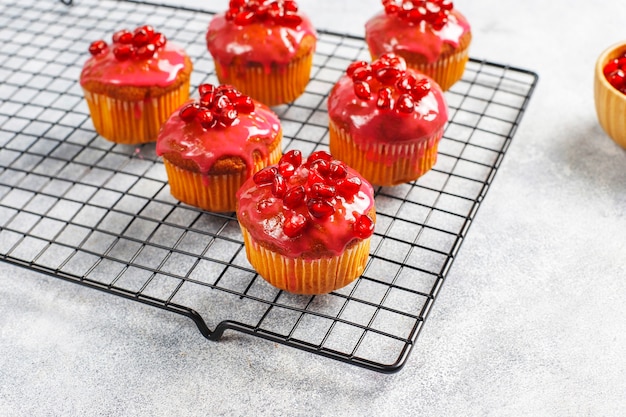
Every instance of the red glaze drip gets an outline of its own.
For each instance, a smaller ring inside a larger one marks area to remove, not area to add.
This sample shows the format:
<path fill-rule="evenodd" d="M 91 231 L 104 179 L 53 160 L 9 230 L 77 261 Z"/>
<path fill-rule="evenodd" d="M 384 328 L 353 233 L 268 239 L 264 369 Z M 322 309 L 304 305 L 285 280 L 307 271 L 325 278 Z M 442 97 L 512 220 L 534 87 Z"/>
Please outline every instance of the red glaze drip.
<path fill-rule="evenodd" d="M 189 120 L 183 120 L 187 117 L 183 109 L 193 103 L 200 104 L 193 100 L 186 103 L 178 110 L 174 112 L 162 127 L 157 142 L 156 151 L 159 156 L 170 153 L 178 154 L 183 159 L 193 161 L 198 167 L 201 174 L 208 174 L 215 162 L 221 158 L 231 156 L 241 158 L 246 164 L 248 176 L 252 175 L 254 164 L 253 154 L 257 150 L 265 161 L 269 159 L 268 145 L 275 140 L 280 130 L 280 122 L 278 118 L 268 107 L 261 103 L 254 101 L 254 108 L 248 113 L 237 112 L 231 125 L 211 124 L 210 128 L 201 118 L 195 116 Z"/>
<path fill-rule="evenodd" d="M 320 162 L 319 155 L 313 155 L 296 167 L 292 175 L 285 179 L 288 191 L 282 197 L 278 197 L 269 178 L 277 175 L 277 167 L 268 167 L 245 182 L 237 193 L 238 201 L 237 215 L 239 220 L 256 241 L 283 255 L 294 258 L 301 256 L 309 259 L 324 256 L 335 256 L 341 254 L 352 241 L 370 237 L 373 231 L 373 222 L 371 218 L 365 219 L 374 206 L 373 187 L 355 171 L 344 164 L 332 159 Z M 333 178 L 331 166 L 341 166 L 340 179 Z M 353 186 L 335 190 L 333 184 L 349 181 Z M 294 198 L 294 193 L 299 195 L 304 187 L 305 197 Z M 324 188 L 322 195 L 316 194 L 313 188 Z M 328 172 L 320 167 L 329 167 Z M 320 182 L 324 182 L 324 187 L 319 186 Z"/>
<path fill-rule="evenodd" d="M 437 60 L 444 44 L 449 44 L 456 48 L 462 36 L 471 30 L 469 24 L 465 17 L 454 8 L 447 17 L 447 21 L 441 29 L 437 30 L 423 20 L 415 24 L 407 21 L 396 14 L 389 15 L 382 11 L 366 22 L 366 32 L 365 37 L 367 45 L 374 56 L 378 56 L 390 52 L 408 52 L 423 55 L 431 64 Z"/>
<path fill-rule="evenodd" d="M 333 88 L 328 99 L 329 118 L 337 127 L 347 132 L 356 144 L 409 144 L 427 140 L 442 130 L 448 119 L 448 111 L 444 96 L 438 85 L 427 76 L 411 69 L 407 69 L 403 59 L 393 54 L 386 54 L 365 68 L 359 61 L 348 68 L 347 75 L 341 78 Z M 362 83 L 368 84 L 368 88 L 372 93 L 368 96 L 361 96 Z M 384 161 L 390 164 L 396 160 L 390 152 Z M 389 77 L 389 68 L 399 69 L 399 74 Z M 369 75 L 360 74 L 365 70 Z M 407 84 L 414 86 L 408 90 Z M 412 81 L 406 82 L 409 77 Z"/>
<path fill-rule="evenodd" d="M 183 49 L 168 42 L 162 34 L 153 32 L 153 28 L 149 26 L 144 26 L 136 29 L 136 32 L 147 27 L 151 31 L 148 36 L 151 43 L 147 44 L 145 40 L 136 40 L 133 45 L 133 32 L 123 30 L 114 33 L 112 45 L 108 45 L 102 40 L 93 42 L 89 50 L 92 55 L 86 62 L 82 70 L 80 80 L 82 86 L 93 80 L 108 85 L 145 87 L 151 86 L 167 87 L 175 81 L 179 72 L 184 68 L 186 54 Z"/>
<path fill-rule="evenodd" d="M 261 64 L 267 73 L 271 70 L 272 65 L 286 65 L 291 62 L 304 38 L 309 35 L 317 38 L 317 34 L 310 20 L 303 14 L 297 14 L 302 20 L 298 25 L 279 25 L 270 20 L 260 22 L 256 21 L 249 24 L 239 25 L 232 20 L 227 19 L 225 12 L 215 16 L 211 21 L 206 36 L 207 47 L 217 64 L 227 68 L 235 58 L 240 60 L 241 65 L 252 63 Z"/>

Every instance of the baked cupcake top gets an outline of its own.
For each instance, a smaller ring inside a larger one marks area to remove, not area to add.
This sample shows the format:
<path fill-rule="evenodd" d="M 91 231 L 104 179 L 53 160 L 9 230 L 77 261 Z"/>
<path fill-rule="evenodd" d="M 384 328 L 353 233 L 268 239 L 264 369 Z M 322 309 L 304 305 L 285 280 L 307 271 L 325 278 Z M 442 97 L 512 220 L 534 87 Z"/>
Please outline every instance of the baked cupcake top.
<path fill-rule="evenodd" d="M 290 257 L 317 258 L 321 256 L 335 256 L 341 254 L 351 243 L 370 237 L 374 229 L 374 199 L 372 186 L 355 171 L 342 162 L 334 159 L 327 152 L 319 151 L 312 154 L 304 161 L 299 150 L 293 150 L 284 154 L 278 164 L 262 169 L 244 183 L 237 194 L 238 202 L 237 213 L 238 219 L 256 241 L 266 248 Z"/>
<path fill-rule="evenodd" d="M 206 36 L 207 47 L 212 56 L 223 65 L 230 65 L 236 58 L 241 66 L 251 63 L 261 65 L 268 72 L 273 64 L 286 65 L 295 57 L 300 46 L 307 37 L 317 38 L 317 34 L 311 22 L 305 15 L 298 11 L 297 3 L 292 0 L 231 0 L 227 11 L 216 15 L 211 21 Z"/>
<path fill-rule="evenodd" d="M 392 143 L 397 144 L 413 143 L 428 139 L 443 129 L 448 119 L 448 110 L 442 91 L 436 83 L 427 76 L 406 67 L 404 59 L 389 52 L 370 64 L 364 61 L 356 61 L 349 65 L 344 76 L 335 84 L 328 98 L 328 110 L 330 119 L 336 126 L 351 135 L 353 141 L 358 144 Z"/>
<path fill-rule="evenodd" d="M 425 57 L 428 63 L 434 63 L 440 55 L 445 44 L 449 45 L 454 48 L 458 47 L 463 36 L 470 32 L 470 25 L 464 16 L 455 9 L 451 0 L 381 0 L 385 9 L 366 22 L 366 42 L 373 56 L 379 56 L 387 52 L 406 52 L 419 54 Z"/>
<path fill-rule="evenodd" d="M 157 141 L 156 150 L 157 154 L 189 170 L 203 174 L 211 174 L 238 171 L 243 168 L 240 164 L 245 164 L 245 169 L 248 175 L 252 175 L 255 155 L 260 156 L 264 161 L 269 161 L 269 151 L 268 146 L 278 138 L 281 131 L 280 121 L 276 115 L 266 106 L 241 93 L 232 86 L 215 86 L 211 84 L 201 84 L 198 89 L 200 99 L 190 100 L 173 113 L 162 127 Z"/>
<path fill-rule="evenodd" d="M 108 89 L 112 87 L 149 87 L 166 88 L 177 83 L 180 74 L 184 72 L 188 75 L 191 71 L 192 67 L 191 61 L 182 48 L 176 46 L 169 42 L 163 34 L 158 32 L 150 25 L 138 26 L 133 32 L 125 29 L 115 32 L 112 37 L 112 42 L 109 44 L 103 40 L 98 40 L 91 43 L 89 50 L 92 56 L 84 63 L 80 78 L 80 83 L 95 93 L 94 89 Z"/>

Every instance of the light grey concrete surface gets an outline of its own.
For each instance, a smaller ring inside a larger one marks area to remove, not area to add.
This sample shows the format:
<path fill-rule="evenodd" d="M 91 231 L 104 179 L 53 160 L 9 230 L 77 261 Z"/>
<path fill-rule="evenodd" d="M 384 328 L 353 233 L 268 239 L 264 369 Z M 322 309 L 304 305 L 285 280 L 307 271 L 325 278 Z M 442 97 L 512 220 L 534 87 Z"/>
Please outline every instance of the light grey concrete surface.
<path fill-rule="evenodd" d="M 456 0 L 455 5 L 466 14 L 473 27 L 472 56 L 538 71 L 540 81 L 525 117 L 436 302 L 405 368 L 395 375 L 382 375 L 232 332 L 219 343 L 207 342 L 188 319 L 9 265 L 0 263 L 0 415 L 7 416 L 383 416 L 626 416 L 626 151 L 613 143 L 597 125 L 593 103 L 592 81 L 594 60 L 607 46 L 626 38 L 624 1 Z M 378 1 L 300 0 L 301 5 L 321 28 L 358 34 L 367 17 L 378 10 Z M 228 2 L 212 0 L 206 7 L 217 10 Z"/>

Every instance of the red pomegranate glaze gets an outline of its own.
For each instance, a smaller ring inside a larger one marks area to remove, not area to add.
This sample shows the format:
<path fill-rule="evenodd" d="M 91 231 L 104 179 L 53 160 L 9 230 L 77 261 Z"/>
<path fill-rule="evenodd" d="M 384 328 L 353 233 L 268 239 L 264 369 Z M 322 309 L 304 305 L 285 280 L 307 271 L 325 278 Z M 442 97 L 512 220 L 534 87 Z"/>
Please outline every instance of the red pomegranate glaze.
<path fill-rule="evenodd" d="M 403 59 L 393 54 L 385 54 L 370 65 L 361 60 L 349 65 L 346 75 L 341 78 L 333 88 L 329 96 L 328 103 L 329 118 L 336 127 L 348 133 L 356 144 L 407 144 L 429 139 L 442 130 L 448 119 L 448 111 L 444 96 L 438 85 L 427 76 L 407 68 Z M 389 152 L 384 162 L 391 164 L 397 159 Z M 368 158 L 376 160 L 379 156 L 368 154 Z"/>
<path fill-rule="evenodd" d="M 256 241 L 270 249 L 289 257 L 316 258 L 322 256 L 336 256 L 342 253 L 350 243 L 356 240 L 370 238 L 374 229 L 374 223 L 368 214 L 374 207 L 373 187 L 356 172 L 340 161 L 333 159 L 327 152 L 316 152 L 303 161 L 298 151 L 291 151 L 282 156 L 280 163 L 295 163 L 293 171 L 286 177 L 282 176 L 276 166 L 266 167 L 245 182 L 237 193 L 238 203 L 237 213 L 238 219 Z M 277 189 L 276 183 L 284 183 L 283 188 Z M 344 182 L 351 184 L 342 188 Z"/>
<path fill-rule="evenodd" d="M 249 12 L 248 9 L 253 2 L 245 0 L 236 0 L 227 11 L 216 15 L 210 22 L 206 36 L 207 47 L 217 64 L 223 66 L 225 70 L 236 57 L 244 67 L 248 63 L 261 64 L 267 73 L 271 70 L 272 65 L 286 65 L 291 62 L 304 38 L 309 35 L 317 38 L 317 34 L 310 20 L 304 15 L 298 12 L 294 1 L 274 1 L 264 0 L 254 2 L 262 4 L 259 8 L 263 7 L 270 8 L 272 4 L 278 4 L 280 8 L 279 18 L 271 18 L 269 14 L 265 17 L 259 17 L 257 12 Z"/>
<path fill-rule="evenodd" d="M 137 28 L 132 32 L 124 29 L 113 33 L 111 44 L 107 44 L 104 40 L 98 40 L 91 43 L 89 51 L 92 56 L 87 60 L 82 70 L 80 80 L 82 86 L 93 80 L 107 85 L 127 86 L 153 86 L 166 87 L 175 81 L 180 70 L 184 68 L 186 55 L 184 50 L 168 42 L 163 34 L 156 32 L 149 24 Z"/>
<path fill-rule="evenodd" d="M 156 146 L 156 151 L 159 156 L 171 153 L 178 154 L 182 159 L 194 161 L 202 174 L 207 174 L 218 159 L 229 156 L 238 157 L 245 162 L 248 175 L 252 175 L 254 164 L 253 154 L 256 150 L 265 161 L 269 160 L 268 145 L 275 140 L 280 130 L 280 122 L 277 116 L 264 104 L 254 101 L 230 86 L 216 87 L 210 84 L 201 84 L 198 91 L 203 94 L 199 99 L 187 102 L 171 115 L 161 129 Z"/>
<path fill-rule="evenodd" d="M 466 18 L 457 10 L 453 8 L 445 14 L 445 19 L 441 18 L 443 12 L 439 13 L 438 17 L 410 18 L 412 12 L 430 7 L 441 8 L 443 3 L 451 3 L 444 1 L 409 1 L 405 0 L 399 5 L 394 1 L 384 0 L 385 9 L 366 22 L 366 32 L 365 37 L 367 45 L 374 56 L 379 56 L 388 52 L 408 52 L 422 55 L 431 63 L 436 62 L 444 44 L 449 44 L 456 48 L 462 36 L 471 30 Z M 386 5 L 394 3 L 398 9 L 394 12 L 388 12 L 390 6 Z M 405 13 L 400 12 L 404 9 Z"/>

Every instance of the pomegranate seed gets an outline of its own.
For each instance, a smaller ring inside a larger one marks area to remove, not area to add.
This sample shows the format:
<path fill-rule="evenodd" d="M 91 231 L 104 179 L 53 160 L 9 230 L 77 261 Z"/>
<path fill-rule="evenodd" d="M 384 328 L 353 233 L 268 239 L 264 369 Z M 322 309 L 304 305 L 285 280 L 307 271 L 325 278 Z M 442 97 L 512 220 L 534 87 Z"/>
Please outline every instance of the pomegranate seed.
<path fill-rule="evenodd" d="M 397 68 L 389 66 L 390 67 L 386 67 L 378 69 L 375 74 L 377 80 L 386 85 L 393 85 L 399 80 L 402 75 L 402 71 Z"/>
<path fill-rule="evenodd" d="M 360 99 L 364 100 L 368 100 L 371 99 L 371 90 L 369 84 L 366 83 L 362 81 L 355 81 L 354 84 L 354 92 L 356 96 Z"/>
<path fill-rule="evenodd" d="M 362 182 L 359 177 L 354 176 L 349 178 L 338 180 L 335 187 L 338 194 L 346 198 L 350 198 L 355 196 L 360 189 Z"/>
<path fill-rule="evenodd" d="M 399 56 L 394 53 L 387 53 L 379 57 L 379 61 L 381 61 L 388 66 L 395 68 L 402 71 L 406 71 L 406 62 L 403 58 Z"/>
<path fill-rule="evenodd" d="M 310 170 L 308 174 L 307 183 L 307 188 L 308 186 L 310 191 L 310 186 L 315 183 L 324 183 L 326 179 L 322 176 L 316 171 Z"/>
<path fill-rule="evenodd" d="M 310 190 L 311 196 L 317 198 L 328 199 L 333 197 L 336 195 L 336 191 L 334 187 L 323 183 L 318 182 L 311 185 Z"/>
<path fill-rule="evenodd" d="M 412 74 L 404 74 L 398 81 L 396 85 L 397 88 L 401 91 L 405 92 L 409 92 L 416 86 L 417 82 L 417 78 Z"/>
<path fill-rule="evenodd" d="M 453 9 L 453 4 L 452 0 L 443 0 L 442 2 L 441 0 L 440 6 L 442 10 L 449 11 Z"/>
<path fill-rule="evenodd" d="M 283 231 L 285 235 L 291 238 L 294 238 L 300 235 L 304 230 L 308 223 L 308 219 L 302 214 L 298 213 L 285 218 L 283 225 Z"/>
<path fill-rule="evenodd" d="M 318 173 L 323 177 L 327 177 L 330 173 L 330 164 L 327 160 L 317 159 L 310 164 L 310 170 Z"/>
<path fill-rule="evenodd" d="M 367 81 L 372 75 L 372 70 L 369 64 L 366 67 L 356 68 L 353 72 L 351 77 L 353 81 Z"/>
<path fill-rule="evenodd" d="M 402 94 L 398 99 L 396 106 L 396 110 L 401 113 L 408 114 L 412 113 L 414 109 L 415 105 L 415 104 L 412 98 L 409 94 Z"/>
<path fill-rule="evenodd" d="M 114 55 L 118 60 L 123 61 L 124 61 L 132 57 L 134 53 L 134 48 L 132 45 L 128 44 L 121 44 L 123 45 L 116 46 L 113 50 Z"/>
<path fill-rule="evenodd" d="M 235 16 L 234 21 L 235 25 L 243 26 L 247 25 L 251 23 L 255 20 L 256 16 L 255 12 L 251 11 L 243 11 L 241 12 Z"/>
<path fill-rule="evenodd" d="M 103 40 L 98 40 L 93 42 L 92 42 L 89 47 L 89 51 L 91 55 L 96 56 L 102 53 L 108 49 L 108 47 L 107 43 Z"/>
<path fill-rule="evenodd" d="M 291 164 L 294 168 L 296 168 L 300 166 L 302 162 L 302 153 L 298 150 L 291 150 L 284 154 L 283 154 L 279 161 L 279 165 L 282 163 L 287 163 Z"/>
<path fill-rule="evenodd" d="M 614 88 L 619 89 L 625 84 L 626 80 L 626 76 L 625 72 L 620 69 L 619 69 L 609 76 L 608 79 L 609 82 Z"/>
<path fill-rule="evenodd" d="M 246 3 L 246 0 L 230 0 L 229 4 L 229 8 L 239 8 L 243 7 Z"/>
<path fill-rule="evenodd" d="M 288 208 L 294 209 L 301 205 L 305 200 L 305 195 L 306 195 L 304 187 L 302 185 L 298 185 L 288 190 L 285 194 L 283 198 L 283 204 Z"/>
<path fill-rule="evenodd" d="M 608 82 L 616 89 L 622 93 L 626 94 L 626 52 L 620 56 L 608 62 L 603 69 L 603 72 Z"/>
<path fill-rule="evenodd" d="M 277 168 L 273 166 L 269 166 L 271 167 L 266 167 L 262 169 L 253 175 L 253 179 L 254 183 L 258 185 L 262 185 L 271 184 L 276 176 L 277 176 L 278 172 Z"/>
<path fill-rule="evenodd" d="M 154 44 L 148 44 L 140 47 L 136 50 L 135 55 L 138 59 L 149 59 L 153 57 L 155 52 L 156 52 L 156 48 Z"/>
<path fill-rule="evenodd" d="M 278 198 L 283 198 L 286 193 L 288 189 L 288 185 L 286 179 L 281 175 L 275 175 L 272 181 L 272 186 L 271 191 L 274 196 Z"/>
<path fill-rule="evenodd" d="M 388 3 L 390 4 L 385 5 L 385 11 L 387 15 L 392 15 L 398 13 L 398 12 L 400 9 L 400 8 L 397 4 L 393 3 Z"/>
<path fill-rule="evenodd" d="M 139 47 L 147 44 L 150 40 L 152 36 L 144 27 L 140 27 L 135 30 L 133 36 L 132 42 L 134 46 Z"/>
<path fill-rule="evenodd" d="M 420 100 L 424 97 L 429 93 L 431 88 L 429 80 L 424 78 L 417 82 L 413 88 L 410 92 L 411 95 L 416 102 Z"/>
<path fill-rule="evenodd" d="M 382 87 L 378 92 L 377 107 L 383 110 L 387 110 L 392 108 L 394 104 L 392 96 L 392 92 L 391 88 L 387 87 Z"/>
<path fill-rule="evenodd" d="M 333 159 L 332 158 L 331 154 L 325 151 L 321 150 L 320 151 L 316 151 L 314 152 L 308 157 L 307 162 L 310 164 L 318 160 L 323 160 L 329 162 Z"/>
<path fill-rule="evenodd" d="M 235 17 L 240 11 L 240 9 L 236 8 L 230 8 L 225 14 L 225 19 L 228 21 L 233 21 Z"/>
<path fill-rule="evenodd" d="M 155 45 L 156 48 L 160 48 L 164 46 L 167 42 L 167 40 L 164 34 L 160 33 L 156 33 L 152 38 L 151 42 Z"/>
<path fill-rule="evenodd" d="M 199 110 L 199 105 L 195 102 L 190 102 L 192 103 L 188 103 L 181 108 L 179 112 L 179 117 L 184 121 L 188 123 L 194 120 Z"/>
<path fill-rule="evenodd" d="M 238 113 L 234 106 L 230 105 L 222 110 L 219 115 L 219 124 L 225 127 L 228 127 L 232 125 L 238 117 Z"/>
<path fill-rule="evenodd" d="M 214 92 L 208 92 L 202 95 L 201 96 L 199 102 L 200 106 L 207 109 L 211 107 L 216 95 Z"/>
<path fill-rule="evenodd" d="M 286 13 L 275 18 L 275 22 L 279 25 L 290 27 L 296 27 L 302 23 L 302 19 L 299 15 L 289 12 Z"/>
<path fill-rule="evenodd" d="M 328 217 L 334 214 L 335 210 L 333 206 L 329 201 L 318 199 L 311 199 L 307 201 L 307 207 L 311 215 L 319 219 L 323 219 Z"/>
<path fill-rule="evenodd" d="M 373 234 L 375 226 L 373 220 L 367 215 L 360 215 L 357 219 L 353 226 L 353 230 L 355 234 L 355 236 L 361 239 L 367 239 Z"/>
<path fill-rule="evenodd" d="M 133 34 L 129 31 L 125 29 L 118 31 L 113 34 L 112 39 L 114 43 L 128 44 L 132 43 L 133 38 Z"/>
<path fill-rule="evenodd" d="M 333 161 L 330 163 L 329 178 L 331 181 L 335 182 L 346 177 L 348 173 L 346 164 L 340 161 Z"/>
<path fill-rule="evenodd" d="M 287 162 L 279 162 L 278 167 L 280 174 L 286 178 L 290 178 L 295 172 L 295 168 L 291 163 Z"/>
<path fill-rule="evenodd" d="M 200 84 L 198 88 L 198 93 L 199 91 L 200 96 L 202 96 L 208 93 L 214 93 L 216 92 L 216 88 L 214 85 L 207 83 L 203 83 L 205 84 Z"/>
<path fill-rule="evenodd" d="M 217 121 L 216 121 L 215 117 L 211 111 L 207 109 L 201 109 L 197 111 L 196 117 L 200 124 L 204 129 L 210 129 L 215 126 Z"/>
<path fill-rule="evenodd" d="M 253 101 L 249 96 L 242 95 L 234 98 L 233 103 L 238 112 L 243 114 L 247 114 L 252 113 L 255 109 L 255 105 Z"/>
<path fill-rule="evenodd" d="M 285 0 L 283 3 L 283 9 L 287 12 L 294 12 L 294 13 L 298 11 L 298 7 L 295 1 L 291 0 Z"/>
<path fill-rule="evenodd" d="M 360 69 L 367 68 L 369 72 L 369 65 L 367 62 L 363 61 L 355 61 L 348 66 L 346 70 L 346 74 L 350 77 L 353 78 L 354 72 L 358 69 Z"/>
<path fill-rule="evenodd" d="M 230 100 L 227 96 L 223 95 L 220 95 L 214 100 L 213 105 L 215 108 L 216 112 L 221 112 L 233 106 Z"/>

